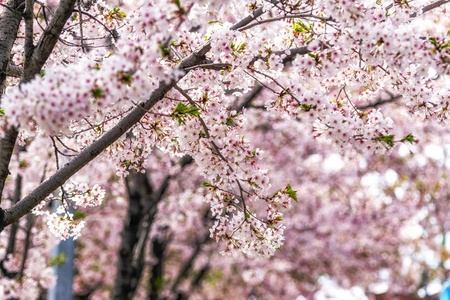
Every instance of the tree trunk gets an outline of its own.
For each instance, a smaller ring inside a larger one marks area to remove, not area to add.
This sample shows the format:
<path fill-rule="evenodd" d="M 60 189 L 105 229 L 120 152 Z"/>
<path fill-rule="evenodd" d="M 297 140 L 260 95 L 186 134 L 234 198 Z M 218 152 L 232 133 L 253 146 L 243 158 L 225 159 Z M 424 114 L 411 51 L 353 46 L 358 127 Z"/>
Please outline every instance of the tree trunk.
<path fill-rule="evenodd" d="M 3 11 L 0 17 L 0 105 L 6 82 L 8 66 L 10 62 L 11 51 L 15 41 L 16 40 L 20 22 L 22 18 L 22 13 L 24 9 L 24 0 L 8 0 L 5 5 L 10 8 L 3 7 Z M 6 179 L 9 174 L 9 170 L 8 168 L 11 157 L 17 136 L 17 131 L 13 128 L 9 129 L 5 129 L 5 137 L 0 139 L 0 201 Z"/>

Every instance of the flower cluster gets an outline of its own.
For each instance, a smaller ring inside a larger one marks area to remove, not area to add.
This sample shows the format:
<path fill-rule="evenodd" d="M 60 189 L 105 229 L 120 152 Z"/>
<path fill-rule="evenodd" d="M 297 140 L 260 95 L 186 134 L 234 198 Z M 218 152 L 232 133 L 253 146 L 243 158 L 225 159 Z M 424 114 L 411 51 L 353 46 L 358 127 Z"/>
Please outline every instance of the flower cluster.
<path fill-rule="evenodd" d="M 60 240 L 65 240 L 71 237 L 75 240 L 76 239 L 81 236 L 81 231 L 85 224 L 84 221 L 74 221 L 74 215 L 65 211 L 61 212 L 64 214 L 61 216 L 57 213 L 62 211 L 58 209 L 56 213 L 50 213 L 46 210 L 45 214 L 47 218 L 47 225 L 50 230 L 56 237 L 62 239 Z"/>
<path fill-rule="evenodd" d="M 105 196 L 105 190 L 96 184 L 91 188 L 85 183 L 81 183 L 77 184 L 73 183 L 69 183 L 62 187 L 58 197 L 49 199 L 56 202 L 61 202 L 53 213 L 46 210 L 44 210 L 48 202 L 47 200 L 42 201 L 39 205 L 34 208 L 32 212 L 37 215 L 45 215 L 47 220 L 47 224 L 51 232 L 57 237 L 64 240 L 68 239 L 70 237 L 76 239 L 81 235 L 81 231 L 85 224 L 84 220 L 79 220 L 76 214 L 73 213 L 71 209 L 75 209 L 79 207 L 93 207 L 101 204 Z"/>

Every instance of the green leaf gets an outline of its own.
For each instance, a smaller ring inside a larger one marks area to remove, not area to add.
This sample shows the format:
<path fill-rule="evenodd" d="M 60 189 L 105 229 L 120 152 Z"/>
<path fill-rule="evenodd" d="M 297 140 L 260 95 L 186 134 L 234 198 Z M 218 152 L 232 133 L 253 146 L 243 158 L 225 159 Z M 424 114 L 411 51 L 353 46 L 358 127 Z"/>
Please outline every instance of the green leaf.
<path fill-rule="evenodd" d="M 307 112 L 311 110 L 312 109 L 316 108 L 317 106 L 313 104 L 302 104 L 301 107 L 303 110 Z"/>
<path fill-rule="evenodd" d="M 238 45 L 232 44 L 231 43 L 231 47 L 234 51 L 238 52 L 241 52 L 245 50 L 246 46 L 246 45 L 247 44 L 243 43 Z"/>
<path fill-rule="evenodd" d="M 87 215 L 86 214 L 79 211 L 76 211 L 75 213 L 74 220 L 84 219 Z"/>
<path fill-rule="evenodd" d="M 174 113 L 178 113 L 183 114 L 187 108 L 188 107 L 181 102 L 179 102 L 179 103 L 176 108 L 175 107 Z"/>
<path fill-rule="evenodd" d="M 217 284 L 221 281 L 224 276 L 224 273 L 220 270 L 222 269 L 214 269 L 211 271 L 206 273 L 205 278 L 205 282 L 212 286 L 218 285 Z"/>
<path fill-rule="evenodd" d="M 411 134 L 409 134 L 403 138 L 402 141 L 409 142 L 412 144 L 415 142 L 415 139 L 413 135 Z"/>
<path fill-rule="evenodd" d="M 62 252 L 60 254 L 54 257 L 50 258 L 50 266 L 59 266 L 63 265 L 66 261 L 65 254 L 66 253 Z"/>
<path fill-rule="evenodd" d="M 281 193 L 281 189 L 277 190 L 273 195 L 273 197 L 276 196 L 280 191 Z"/>
<path fill-rule="evenodd" d="M 250 153 L 253 155 L 248 157 L 250 158 L 254 158 L 256 155 L 256 151 L 255 150 Z"/>
<path fill-rule="evenodd" d="M 46 73 L 45 70 L 42 70 L 40 74 L 40 76 L 41 78 L 45 76 Z"/>
<path fill-rule="evenodd" d="M 178 123 L 180 126 L 185 124 L 184 120 L 178 115 L 174 115 L 174 117 L 178 122 Z"/>
<path fill-rule="evenodd" d="M 187 106 L 181 102 L 179 102 L 179 103 L 173 112 L 174 116 L 178 115 L 179 116 L 185 114 L 194 115 L 192 116 L 197 116 L 201 115 L 201 112 L 200 112 L 198 107 L 194 105 L 191 105 Z"/>
<path fill-rule="evenodd" d="M 389 135 L 385 136 L 381 136 L 380 135 L 379 140 L 384 142 L 388 144 L 391 147 L 393 147 L 394 143 L 393 138 L 394 140 L 394 135 Z"/>
<path fill-rule="evenodd" d="M 93 88 L 95 89 L 91 89 L 91 91 L 92 95 L 96 98 L 100 98 L 104 97 L 104 93 L 102 89 L 98 88 Z"/>
<path fill-rule="evenodd" d="M 226 120 L 226 125 L 230 126 L 234 125 L 234 122 L 232 118 L 230 117 L 229 116 Z"/>
<path fill-rule="evenodd" d="M 181 9 L 181 5 L 179 0 L 173 0 L 173 1 L 177 6 L 180 10 Z"/>
<path fill-rule="evenodd" d="M 0 113 L 1 115 L 5 115 L 5 110 L 4 109 L 0 109 Z"/>
<path fill-rule="evenodd" d="M 132 74 L 131 74 L 128 72 L 123 71 L 119 71 L 118 73 L 120 82 L 129 86 L 131 85 L 133 78 Z"/>
<path fill-rule="evenodd" d="M 432 44 L 437 47 L 437 42 L 435 38 L 433 37 L 429 37 L 429 39 Z"/>
<path fill-rule="evenodd" d="M 295 22 L 293 25 L 294 32 L 300 33 L 307 32 L 311 31 L 312 27 L 313 26 L 308 26 L 308 25 L 300 21 Z"/>
<path fill-rule="evenodd" d="M 203 182 L 202 185 L 202 187 L 215 187 L 211 184 L 206 182 Z"/>
<path fill-rule="evenodd" d="M 445 43 L 444 43 L 440 45 L 441 50 L 442 49 L 446 48 L 450 48 L 450 41 Z"/>
<path fill-rule="evenodd" d="M 121 12 L 119 7 L 117 7 L 115 8 L 109 12 L 109 17 L 112 18 L 124 18 L 128 15 L 124 12 L 122 10 Z"/>
<path fill-rule="evenodd" d="M 162 290 L 164 282 L 163 278 L 162 276 L 158 276 L 155 281 L 154 283 L 156 288 L 158 291 Z"/>
<path fill-rule="evenodd" d="M 186 113 L 194 116 L 198 116 L 201 115 L 201 112 L 200 112 L 198 107 L 191 105 L 193 106 L 189 106 L 187 111 L 186 112 Z"/>
<path fill-rule="evenodd" d="M 165 46 L 165 45 L 160 43 L 158 46 L 162 53 L 163 57 L 169 56 L 170 53 L 170 49 L 166 47 Z"/>
<path fill-rule="evenodd" d="M 290 184 L 288 184 L 287 187 L 286 193 L 292 197 L 290 198 L 293 198 L 298 204 L 298 200 L 296 195 L 297 193 L 297 191 L 293 190 Z"/>
<path fill-rule="evenodd" d="M 26 160 L 23 159 L 19 161 L 19 168 L 23 168 L 28 166 L 26 165 L 28 165 Z"/>

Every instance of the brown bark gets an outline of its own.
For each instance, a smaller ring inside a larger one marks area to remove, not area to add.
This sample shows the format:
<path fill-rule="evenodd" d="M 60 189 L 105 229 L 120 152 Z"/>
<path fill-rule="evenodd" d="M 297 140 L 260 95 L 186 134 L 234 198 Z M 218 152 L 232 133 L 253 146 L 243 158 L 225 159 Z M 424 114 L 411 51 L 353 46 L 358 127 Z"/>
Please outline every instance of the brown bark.
<path fill-rule="evenodd" d="M 118 257 L 117 271 L 112 298 L 121 300 L 132 299 L 141 278 L 144 265 L 144 256 L 150 230 L 153 224 L 157 211 L 158 203 L 162 200 L 165 193 L 169 186 L 170 182 L 173 177 L 170 174 L 165 177 L 158 189 L 154 190 L 146 175 L 142 173 L 131 172 L 126 179 L 126 183 L 129 201 L 129 205 L 123 231 L 121 235 L 122 239 Z M 192 162 L 192 157 L 186 156 L 179 161 L 179 165 L 183 168 Z"/>
<path fill-rule="evenodd" d="M 22 14 L 24 7 L 24 0 L 8 0 L 5 5 L 9 8 L 3 8 L 3 12 L 0 16 L 0 105 L 1 103 L 1 98 L 4 91 L 6 81 L 8 66 L 10 62 L 12 48 L 17 37 L 20 22 L 22 18 Z M 17 136 L 17 131 L 13 128 L 6 130 L 4 138 L 0 139 L 0 201 L 5 182 L 9 174 L 9 170 L 8 168 L 14 146 Z"/>
<path fill-rule="evenodd" d="M 53 17 L 40 39 L 36 47 L 34 47 L 32 39 L 32 1 L 27 0 L 25 19 L 26 25 L 25 63 L 20 84 L 24 83 L 33 79 L 35 75 L 40 73 L 43 66 L 47 60 L 55 46 L 66 22 L 72 13 L 76 0 L 71 0 L 61 1 L 59 6 Z M 6 80 L 6 73 L 8 66 L 12 47 L 17 35 L 18 25 L 22 17 L 22 13 L 17 11 L 6 9 L 10 14 L 6 13 L 4 19 L 0 19 L 0 28 L 3 28 L 3 22 L 9 27 L 9 32 L 0 31 L 0 39 L 2 39 L 2 33 L 6 43 L 0 50 L 0 61 L 3 57 L 1 68 Z M 6 130 L 5 137 L 0 140 L 0 195 L 2 193 L 6 179 L 9 173 L 8 167 L 18 134 L 17 129 L 13 127 Z M 4 219 L 7 215 L 0 208 L 0 231 L 5 227 Z M 9 1 L 17 5 L 17 9 L 23 10 L 24 6 L 24 1 Z M 14 222 L 12 220 L 8 225 Z M 30 211 L 26 211 L 24 215 Z"/>
<path fill-rule="evenodd" d="M 123 229 L 121 235 L 121 244 L 118 255 L 117 270 L 112 299 L 131 299 L 134 293 L 141 275 L 143 266 L 142 261 L 142 257 L 139 256 L 140 264 L 133 264 L 133 254 L 140 237 L 140 232 L 139 228 L 145 214 L 144 209 L 145 203 L 150 197 L 153 191 L 150 183 L 145 174 L 133 171 L 125 179 L 127 190 L 129 203 Z"/>

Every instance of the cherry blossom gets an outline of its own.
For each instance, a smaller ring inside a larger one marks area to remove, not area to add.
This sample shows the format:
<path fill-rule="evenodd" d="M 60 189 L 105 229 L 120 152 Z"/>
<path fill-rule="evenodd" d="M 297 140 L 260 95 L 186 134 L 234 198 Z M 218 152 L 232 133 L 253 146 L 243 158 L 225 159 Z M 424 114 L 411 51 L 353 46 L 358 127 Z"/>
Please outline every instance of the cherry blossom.
<path fill-rule="evenodd" d="M 8 28 L 0 31 L 0 85 L 2 89 L 0 107 L 0 189 L 2 196 L 0 215 L 1 270 L 5 276 L 1 281 L 0 297 L 10 299 L 20 297 L 34 299 L 55 282 L 48 263 L 48 251 L 56 239 L 79 239 L 75 291 L 101 299 L 121 293 L 122 276 L 130 276 L 108 263 L 112 261 L 119 265 L 133 253 L 131 266 L 136 269 L 134 282 L 147 279 L 151 288 L 130 285 L 127 296 L 175 298 L 177 294 L 203 298 L 230 298 L 235 290 L 248 297 L 296 298 L 301 295 L 310 300 L 319 292 L 323 273 L 344 287 L 361 286 L 369 295 L 377 284 L 387 286 L 387 294 L 427 288 L 417 273 L 440 279 L 448 269 L 447 231 L 447 170 L 450 40 L 447 1 L 373 1 L 345 0 L 297 1 L 155 1 L 126 2 L 64 0 L 60 1 L 0 1 L 0 28 Z M 184 272 L 196 270 L 199 278 L 189 283 Z M 97 263 L 86 258 L 94 252 L 100 252 Z M 213 287 L 201 289 L 202 279 Z M 434 160 L 430 151 L 444 154 Z M 413 227 L 420 237 L 409 234 Z"/>

